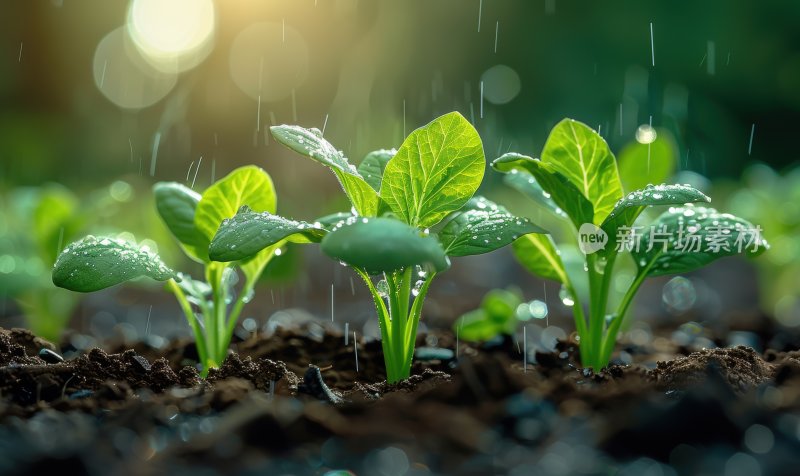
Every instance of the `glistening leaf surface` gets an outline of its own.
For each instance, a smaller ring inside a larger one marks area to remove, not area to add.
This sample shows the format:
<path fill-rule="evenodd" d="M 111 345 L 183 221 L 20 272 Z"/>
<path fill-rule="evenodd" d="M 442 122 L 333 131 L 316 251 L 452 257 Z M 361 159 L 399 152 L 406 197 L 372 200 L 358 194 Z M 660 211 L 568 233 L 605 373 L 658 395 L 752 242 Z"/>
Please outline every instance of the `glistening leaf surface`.
<path fill-rule="evenodd" d="M 254 212 L 244 205 L 233 218 L 224 220 L 210 244 L 209 255 L 214 261 L 226 262 L 244 260 L 252 257 L 265 248 L 276 244 L 285 239 L 298 242 L 319 242 L 326 233 L 321 224 L 313 224 L 289 219 L 266 212 Z"/>
<path fill-rule="evenodd" d="M 741 254 L 755 257 L 763 252 L 769 247 L 758 228 L 746 220 L 708 208 L 689 204 L 682 207 L 672 207 L 664 213 L 651 225 L 653 232 L 642 233 L 638 248 L 635 241 L 631 242 L 633 248 L 632 253 L 640 270 L 649 266 L 648 276 L 654 276 L 683 273 L 699 268 L 719 258 Z"/>
<path fill-rule="evenodd" d="M 368 153 L 359 165 L 357 170 L 364 179 L 376 192 L 380 190 L 383 175 L 386 165 L 396 153 L 396 149 L 382 149 Z"/>
<path fill-rule="evenodd" d="M 158 213 L 170 231 L 180 243 L 189 256 L 202 262 L 209 262 L 208 254 L 209 238 L 195 226 L 195 215 L 197 207 L 201 199 L 200 195 L 184 185 L 174 182 L 161 182 L 154 185 L 153 189 Z"/>
<path fill-rule="evenodd" d="M 542 152 L 541 161 L 553 171 L 558 172 L 569 180 L 593 206 L 594 214 L 593 223 L 600 224 L 610 213 L 618 199 L 622 197 L 622 187 L 615 159 L 604 139 L 587 125 L 571 119 L 564 119 L 555 126 L 548 137 Z"/>
<path fill-rule="evenodd" d="M 495 160 L 492 164 L 493 168 L 501 172 L 512 173 L 516 170 L 524 170 L 531 174 L 544 192 L 548 193 L 553 202 L 568 216 L 578 230 L 582 224 L 592 222 L 594 214 L 592 205 L 576 186 L 560 173 L 555 171 L 551 167 L 539 160 L 517 153 L 507 153 Z"/>
<path fill-rule="evenodd" d="M 212 185 L 204 192 L 197 206 L 195 217 L 195 225 L 209 241 L 213 238 L 224 219 L 233 217 L 243 205 L 247 205 L 253 210 L 260 212 L 265 211 L 275 214 L 276 208 L 276 197 L 274 187 L 270 176 L 260 168 L 255 166 L 245 166 L 235 170 L 225 177 Z"/>
<path fill-rule="evenodd" d="M 156 254 L 125 241 L 108 237 L 95 237 L 90 235 L 66 247 L 56 261 L 52 274 L 53 283 L 59 287 L 79 292 L 90 292 L 100 290 L 136 278 L 144 276 L 160 281 L 178 278 L 176 273 L 165 265 Z"/>
<path fill-rule="evenodd" d="M 338 225 L 321 242 L 321 250 L 329 256 L 352 266 L 362 269 L 371 274 L 394 271 L 415 265 L 432 268 L 438 272 L 449 268 L 449 262 L 442 247 L 436 239 L 430 236 L 421 236 L 419 230 L 395 219 L 387 218 L 367 218 L 356 217 L 350 219 L 347 223 Z"/>
<path fill-rule="evenodd" d="M 511 243 L 519 237 L 529 233 L 545 233 L 545 231 L 532 223 L 526 218 L 517 217 L 509 213 L 506 209 L 483 197 L 473 197 L 461 211 L 447 223 L 438 235 L 439 240 L 448 256 L 462 256 L 482 254 L 501 248 Z"/>
<path fill-rule="evenodd" d="M 436 119 L 430 123 L 412 132 L 405 140 L 395 155 L 388 163 L 384 171 L 380 192 L 381 199 L 400 219 L 413 226 L 423 228 L 433 226 L 450 213 L 462 207 L 477 190 L 483 178 L 485 161 L 481 140 L 476 130 L 460 113 L 452 112 Z"/>
<path fill-rule="evenodd" d="M 379 200 L 377 193 L 340 151 L 322 137 L 321 132 L 317 129 L 308 129 L 293 125 L 280 125 L 269 128 L 276 140 L 292 150 L 300 154 L 310 158 L 330 168 L 337 177 L 344 191 L 359 214 L 363 216 L 376 216 Z"/>

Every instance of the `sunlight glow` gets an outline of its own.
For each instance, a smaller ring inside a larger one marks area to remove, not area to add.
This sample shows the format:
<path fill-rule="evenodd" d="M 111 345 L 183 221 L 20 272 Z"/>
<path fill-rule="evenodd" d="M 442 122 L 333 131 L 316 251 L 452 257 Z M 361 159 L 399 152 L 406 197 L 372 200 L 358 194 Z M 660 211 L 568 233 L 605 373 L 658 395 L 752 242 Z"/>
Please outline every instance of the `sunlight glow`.
<path fill-rule="evenodd" d="M 128 14 L 127 26 L 131 38 L 136 46 L 153 66 L 163 71 L 176 72 L 184 71 L 197 65 L 210 53 L 214 35 L 215 23 L 215 12 L 212 0 L 132 0 Z"/>

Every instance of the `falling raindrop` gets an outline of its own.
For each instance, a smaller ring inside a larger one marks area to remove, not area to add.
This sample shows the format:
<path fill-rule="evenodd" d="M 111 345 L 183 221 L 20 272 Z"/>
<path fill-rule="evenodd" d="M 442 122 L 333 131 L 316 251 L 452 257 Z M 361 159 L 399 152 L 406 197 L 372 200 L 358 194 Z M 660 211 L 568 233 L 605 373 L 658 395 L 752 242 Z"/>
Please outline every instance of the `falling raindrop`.
<path fill-rule="evenodd" d="M 562 285 L 559 292 L 559 297 L 564 305 L 570 307 L 575 304 L 574 297 L 566 285 Z"/>

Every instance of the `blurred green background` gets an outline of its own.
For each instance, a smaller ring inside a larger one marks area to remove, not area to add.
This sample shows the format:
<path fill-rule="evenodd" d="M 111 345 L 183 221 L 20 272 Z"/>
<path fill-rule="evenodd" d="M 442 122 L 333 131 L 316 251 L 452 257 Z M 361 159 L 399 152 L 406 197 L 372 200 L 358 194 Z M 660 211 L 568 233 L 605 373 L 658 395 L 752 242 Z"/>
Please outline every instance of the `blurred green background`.
<path fill-rule="evenodd" d="M 229 0 L 212 2 L 94 0 L 0 1 L 0 192 L 3 214 L 0 224 L 0 257 L 1 315 L 17 314 L 25 290 L 49 290 L 48 270 L 57 248 L 84 233 L 127 229 L 139 240 L 151 238 L 167 261 L 181 259 L 154 215 L 149 188 L 155 181 L 174 180 L 202 189 L 240 165 L 255 164 L 270 172 L 277 186 L 280 214 L 306 219 L 346 208 L 335 180 L 324 168 L 293 156 L 268 137 L 269 124 L 292 123 L 324 129 L 326 138 L 356 162 L 371 150 L 399 146 L 405 134 L 445 112 L 457 110 L 470 119 L 483 137 L 487 160 L 509 150 L 538 155 L 550 128 L 563 117 L 573 117 L 598 129 L 616 152 L 635 142 L 636 130 L 650 123 L 669 146 L 653 158 L 672 176 L 688 170 L 711 179 L 720 196 L 714 203 L 762 225 L 769 241 L 781 243 L 776 258 L 762 258 L 763 275 L 774 276 L 798 262 L 796 195 L 782 191 L 800 189 L 781 174 L 799 158 L 795 135 L 800 113 L 800 3 L 787 1 L 613 2 L 478 0 L 397 1 L 383 0 Z M 760 297 L 765 311 L 788 325 L 800 325 L 796 272 L 780 278 L 781 291 Z M 519 212 L 529 206 L 503 184 L 499 174 L 488 173 L 484 191 Z M 158 40 L 172 48 L 183 31 L 196 40 L 177 62 L 157 53 Z M 60 217 L 37 221 L 34 210 L 48 200 L 70 204 Z M 774 181 L 739 181 L 756 162 Z M 741 187 L 760 188 L 761 205 L 736 194 Z M 501 286 L 517 278 L 504 275 L 482 287 Z M 322 282 L 340 272 L 329 267 L 317 272 Z M 294 283 L 306 292 L 315 282 L 313 277 Z M 475 307 L 479 293 L 457 309 Z M 469 275 L 475 264 L 455 268 Z M 688 180 L 703 182 L 701 176 L 682 174 Z M 37 283 L 22 285 L 19 273 Z M 136 308 L 140 320 L 147 309 L 144 304 Z M 76 303 L 55 305 L 63 311 Z"/>

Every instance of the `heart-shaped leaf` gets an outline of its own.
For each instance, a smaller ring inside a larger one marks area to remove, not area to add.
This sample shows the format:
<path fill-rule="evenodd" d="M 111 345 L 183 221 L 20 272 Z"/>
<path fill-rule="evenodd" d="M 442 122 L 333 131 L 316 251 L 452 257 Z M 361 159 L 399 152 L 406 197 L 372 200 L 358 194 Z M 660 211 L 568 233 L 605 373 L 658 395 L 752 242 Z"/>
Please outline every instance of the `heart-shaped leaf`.
<path fill-rule="evenodd" d="M 174 182 L 158 182 L 153 188 L 157 210 L 160 216 L 170 231 L 176 238 L 189 256 L 201 262 L 209 262 L 208 253 L 209 239 L 195 226 L 195 215 L 197 207 L 201 199 L 200 195 L 184 185 Z"/>
<path fill-rule="evenodd" d="M 701 267 L 719 258 L 740 254 L 756 256 L 764 252 L 769 246 L 761 235 L 761 230 L 746 220 L 705 207 L 688 204 L 682 207 L 672 207 L 661 215 L 647 230 L 640 232 L 638 241 L 633 234 L 622 245 L 630 245 L 632 253 L 641 271 L 646 270 L 649 276 L 656 276 L 688 272 Z"/>
<path fill-rule="evenodd" d="M 379 198 L 376 192 L 352 164 L 348 161 L 346 157 L 324 138 L 318 129 L 306 129 L 302 127 L 293 125 L 280 125 L 270 127 L 271 132 L 277 141 L 294 151 L 310 158 L 330 168 L 337 177 L 349 199 L 358 213 L 363 216 L 375 216 L 378 208 Z"/>
<path fill-rule="evenodd" d="M 536 275 L 562 283 L 566 282 L 567 278 L 564 264 L 559 253 L 556 249 L 550 235 L 542 234 L 528 234 L 521 237 L 514 242 L 512 246 L 513 252 L 517 259 L 527 270 Z"/>
<path fill-rule="evenodd" d="M 66 247 L 56 261 L 52 274 L 53 283 L 59 287 L 79 292 L 91 292 L 107 288 L 144 275 L 158 281 L 165 281 L 171 279 L 179 279 L 176 273 L 165 265 L 157 255 L 146 248 L 122 240 L 106 237 L 95 237 L 90 235 Z"/>
<path fill-rule="evenodd" d="M 473 197 L 461 211 L 447 223 L 438 235 L 447 255 L 452 256 L 462 256 L 482 254 L 501 248 L 511 243 L 519 237 L 529 233 L 546 233 L 546 231 L 535 225 L 526 218 L 517 217 L 511 214 L 504 208 L 499 206 L 483 197 Z"/>
<path fill-rule="evenodd" d="M 525 170 L 533 176 L 544 191 L 549 194 L 553 202 L 568 216 L 578 230 L 585 223 L 591 223 L 594 215 L 592 205 L 574 184 L 563 175 L 541 161 L 518 153 L 507 153 L 495 160 L 492 164 L 493 168 L 501 172 L 511 173 L 516 169 Z"/>
<path fill-rule="evenodd" d="M 618 201 L 612 212 L 603 223 L 601 227 L 609 237 L 608 243 L 602 252 L 606 254 L 614 250 L 618 239 L 618 233 L 629 229 L 645 208 L 649 206 L 668 205 L 680 205 L 697 202 L 711 202 L 710 198 L 698 190 L 688 185 L 654 185 L 650 184 L 643 189 L 630 192 Z"/>
<path fill-rule="evenodd" d="M 423 228 L 435 225 L 450 213 L 462 207 L 476 191 L 481 183 L 485 167 L 485 159 L 481 140 L 476 130 L 460 113 L 452 112 L 436 119 L 430 123 L 414 131 L 408 136 L 384 170 L 380 193 L 382 200 L 400 219 L 413 226 Z"/>
<path fill-rule="evenodd" d="M 604 139 L 587 125 L 571 119 L 564 119 L 553 128 L 549 135 L 542 152 L 541 161 L 553 171 L 559 173 L 568 179 L 593 206 L 594 215 L 592 223 L 599 225 L 608 215 L 623 193 L 615 158 Z M 549 193 L 553 193 L 541 184 Z"/>
<path fill-rule="evenodd" d="M 254 211 L 276 213 L 276 195 L 271 178 L 264 170 L 255 166 L 244 166 L 235 170 L 225 177 L 212 185 L 203 193 L 195 213 L 195 225 L 206 237 L 210 241 L 216 233 L 224 219 L 233 217 L 243 205 L 247 205 Z"/>
<path fill-rule="evenodd" d="M 364 179 L 376 192 L 380 190 L 383 175 L 386 165 L 394 156 L 398 151 L 395 149 L 387 150 L 386 148 L 368 153 L 358 167 L 358 171 Z"/>
<path fill-rule="evenodd" d="M 285 239 L 302 243 L 319 242 L 327 232 L 323 229 L 321 224 L 313 224 L 289 219 L 266 212 L 254 212 L 248 206 L 243 206 L 233 218 L 224 220 L 210 244 L 209 255 L 214 261 L 226 262 L 244 260 L 252 257 L 262 250 Z"/>
<path fill-rule="evenodd" d="M 368 218 L 355 217 L 342 224 L 337 225 L 321 242 L 322 251 L 329 256 L 350 265 L 364 270 L 370 274 L 377 274 L 394 271 L 416 265 L 431 267 L 436 271 L 443 271 L 449 267 L 449 261 L 443 249 L 437 240 L 430 236 L 422 236 L 418 229 L 409 226 L 398 220 L 387 218 Z"/>

